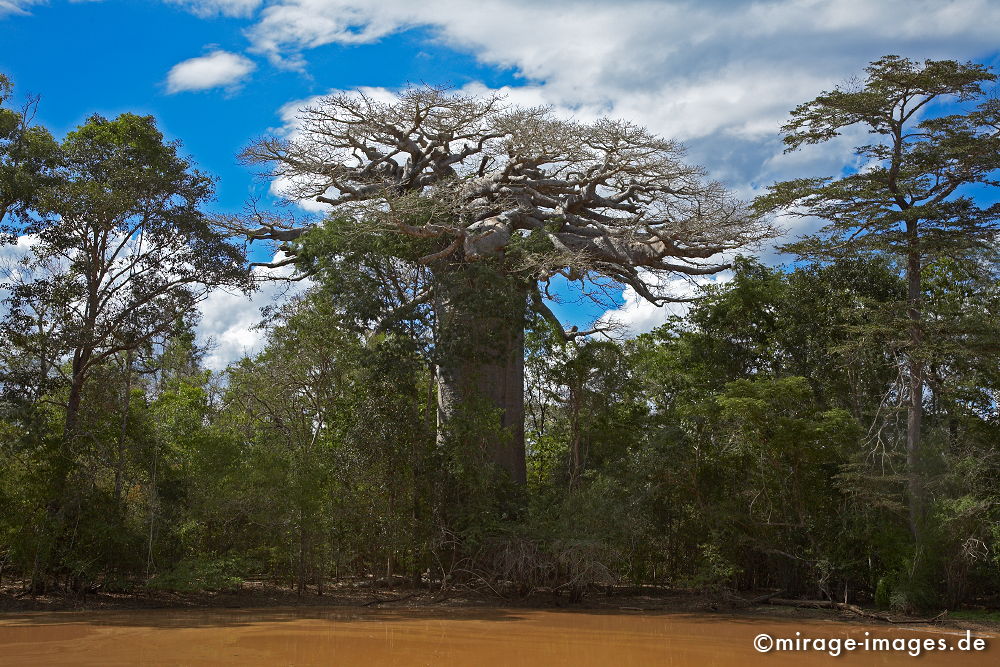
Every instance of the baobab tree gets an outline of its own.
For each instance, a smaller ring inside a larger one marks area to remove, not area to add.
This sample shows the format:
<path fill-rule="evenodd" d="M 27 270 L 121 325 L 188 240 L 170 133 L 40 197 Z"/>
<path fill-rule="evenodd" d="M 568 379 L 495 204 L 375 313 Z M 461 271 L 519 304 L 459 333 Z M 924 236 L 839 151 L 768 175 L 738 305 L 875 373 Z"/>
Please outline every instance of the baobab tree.
<path fill-rule="evenodd" d="M 525 479 L 523 382 L 523 335 L 528 307 L 555 321 L 539 292 L 557 275 L 580 281 L 601 277 L 631 288 L 654 304 L 680 300 L 660 288 L 664 276 L 700 276 L 728 268 L 720 254 L 761 240 L 773 233 L 768 223 L 718 183 L 707 180 L 702 169 L 684 163 L 684 147 L 630 123 L 605 119 L 587 123 L 556 118 L 549 109 L 512 107 L 496 96 L 480 98 L 424 87 L 407 89 L 388 102 L 363 93 L 332 94 L 299 111 L 297 128 L 289 136 L 262 138 L 241 153 L 244 163 L 267 166 L 267 176 L 282 180 L 289 200 L 311 199 L 328 205 L 332 216 L 347 216 L 420 243 L 426 250 L 415 262 L 427 268 L 434 279 L 388 315 L 397 319 L 420 304 L 431 304 L 435 316 L 439 433 L 443 433 L 469 405 L 490 408 L 499 418 L 495 436 L 486 439 L 487 456 L 520 483 Z M 312 227 L 260 217 L 241 229 L 249 238 L 279 241 L 294 258 L 297 240 Z"/>

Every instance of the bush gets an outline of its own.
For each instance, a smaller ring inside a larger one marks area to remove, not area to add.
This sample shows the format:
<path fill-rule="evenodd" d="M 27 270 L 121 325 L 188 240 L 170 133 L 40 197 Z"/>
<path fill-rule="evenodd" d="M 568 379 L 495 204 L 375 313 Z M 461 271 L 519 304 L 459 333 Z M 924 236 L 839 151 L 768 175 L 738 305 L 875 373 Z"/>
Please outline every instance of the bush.
<path fill-rule="evenodd" d="M 234 591 L 239 589 L 243 581 L 236 573 L 244 570 L 244 564 L 234 558 L 204 560 L 200 559 L 182 560 L 170 570 L 156 575 L 150 580 L 148 587 L 152 590 L 159 590 L 179 592 L 220 591 Z"/>

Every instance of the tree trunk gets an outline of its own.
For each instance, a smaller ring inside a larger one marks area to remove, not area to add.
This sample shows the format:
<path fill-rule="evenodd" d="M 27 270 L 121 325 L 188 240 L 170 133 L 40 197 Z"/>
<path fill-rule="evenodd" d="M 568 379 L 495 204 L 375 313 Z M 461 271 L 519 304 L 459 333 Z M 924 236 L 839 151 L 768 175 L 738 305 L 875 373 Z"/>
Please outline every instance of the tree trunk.
<path fill-rule="evenodd" d="M 121 502 L 123 490 L 123 483 L 125 464 L 126 441 L 129 422 L 132 373 L 132 353 L 130 349 L 126 354 L 125 373 L 125 384 L 123 398 L 122 417 L 120 433 L 117 445 L 114 475 L 114 496 L 116 508 L 121 508 Z"/>
<path fill-rule="evenodd" d="M 570 415 L 570 443 L 571 457 L 569 481 L 569 488 L 574 488 L 582 472 L 581 440 L 580 425 L 580 400 L 579 391 L 571 385 L 569 393 Z"/>
<path fill-rule="evenodd" d="M 83 383 L 83 378 L 74 374 L 71 382 L 65 417 L 64 434 L 63 438 L 69 451 L 73 442 L 77 435 L 79 414 L 82 401 Z"/>
<path fill-rule="evenodd" d="M 911 532 L 917 545 L 921 543 L 924 506 L 924 488 L 920 463 L 920 448 L 923 405 L 924 373 L 923 362 L 920 357 L 922 344 L 921 309 L 921 257 L 917 247 L 916 222 L 908 223 L 909 249 L 906 275 L 908 291 L 907 315 L 909 322 L 910 347 L 907 357 L 908 404 L 907 415 L 906 450 L 909 502 L 909 519 Z"/>
<path fill-rule="evenodd" d="M 297 572 L 297 597 L 301 597 L 305 590 L 306 568 L 306 537 L 305 518 L 304 513 L 300 506 L 299 511 L 299 542 Z"/>
<path fill-rule="evenodd" d="M 524 284 L 491 272 L 473 269 L 445 274 L 440 282 L 437 305 L 439 358 L 437 371 L 438 391 L 438 440 L 461 431 L 482 444 L 484 457 L 507 472 L 515 483 L 524 484 L 526 480 L 524 425 L 524 328 L 528 289 Z"/>
<path fill-rule="evenodd" d="M 77 450 L 78 422 L 82 399 L 84 380 L 83 370 L 86 360 L 78 350 L 73 359 L 71 380 L 65 414 L 65 420 L 61 443 L 49 480 L 50 484 L 46 513 L 46 520 L 36 527 L 36 540 L 30 584 L 32 595 L 44 593 L 49 589 L 50 576 L 59 560 L 58 554 L 64 535 L 67 511 L 71 504 L 72 491 L 70 480 L 75 464 Z"/>

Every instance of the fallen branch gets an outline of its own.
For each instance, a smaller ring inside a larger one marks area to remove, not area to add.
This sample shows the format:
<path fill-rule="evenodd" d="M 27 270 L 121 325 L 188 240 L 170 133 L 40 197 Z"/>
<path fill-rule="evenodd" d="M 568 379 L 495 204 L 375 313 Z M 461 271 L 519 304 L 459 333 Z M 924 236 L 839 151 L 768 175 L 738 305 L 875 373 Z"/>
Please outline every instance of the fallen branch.
<path fill-rule="evenodd" d="M 911 618 L 897 619 L 884 614 L 865 610 L 855 605 L 827 600 L 795 600 L 772 597 L 766 601 L 771 605 L 790 606 L 800 608 L 826 608 L 846 611 L 862 617 L 881 621 L 893 624 L 912 623 L 935 623 L 946 615 L 947 610 L 932 618 L 924 619 Z"/>
<path fill-rule="evenodd" d="M 452 571 L 455 572 L 465 572 L 480 580 L 493 594 L 507 601 L 508 597 L 500 593 L 497 589 L 492 586 L 486 578 L 473 571 L 461 568 L 457 568 Z"/>
<path fill-rule="evenodd" d="M 366 607 L 377 604 L 403 601 L 417 596 L 421 593 L 413 593 L 406 595 L 393 598 L 379 599 L 372 600 L 368 602 L 361 605 L 361 606 Z"/>
<path fill-rule="evenodd" d="M 724 591 L 723 594 L 727 601 L 742 605 L 752 606 L 765 603 L 785 592 L 782 590 L 772 592 L 750 599 L 749 600 L 728 591 Z"/>
<path fill-rule="evenodd" d="M 769 601 L 775 598 L 785 591 L 779 590 L 751 599 L 749 604 L 761 604 Z"/>

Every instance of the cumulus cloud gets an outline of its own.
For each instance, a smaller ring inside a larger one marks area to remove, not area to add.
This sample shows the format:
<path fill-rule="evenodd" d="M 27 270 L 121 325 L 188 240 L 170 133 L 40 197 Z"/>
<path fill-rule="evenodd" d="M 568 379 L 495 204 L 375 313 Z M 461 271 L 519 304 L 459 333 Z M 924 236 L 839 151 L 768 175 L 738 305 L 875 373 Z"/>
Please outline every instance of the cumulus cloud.
<path fill-rule="evenodd" d="M 167 93 L 172 94 L 184 91 L 195 91 L 223 87 L 231 89 L 237 86 L 256 69 L 256 65 L 249 59 L 240 55 L 220 50 L 216 50 L 206 55 L 190 59 L 177 64 L 169 72 L 167 78 Z"/>
<path fill-rule="evenodd" d="M 12 14 L 26 15 L 30 13 L 28 10 L 29 6 L 47 4 L 49 0 L 0 0 L 0 18 Z M 69 0 L 72 3 L 101 2 L 104 0 Z"/>
<path fill-rule="evenodd" d="M 301 64 L 309 50 L 326 44 L 373 43 L 397 31 L 425 28 L 438 43 L 473 54 L 482 63 L 513 70 L 525 83 L 505 90 L 515 102 L 552 105 L 580 117 L 607 115 L 630 119 L 688 144 L 692 161 L 704 164 L 714 176 L 747 193 L 791 168 L 782 155 L 776 131 L 793 106 L 859 73 L 867 62 L 887 53 L 934 58 L 978 58 L 995 51 L 1000 35 L 1000 4 L 983 0 L 880 0 L 743 0 L 623 0 L 613 3 L 590 0 L 479 0 L 472 11 L 462 0 L 381 0 L 276 0 L 265 7 L 247 33 L 253 49 L 279 63 Z M 834 168 L 845 153 L 826 146 L 811 150 L 816 167 Z"/>
<path fill-rule="evenodd" d="M 637 293 L 632 287 L 626 286 L 622 294 L 623 304 L 615 309 L 610 309 L 597 319 L 599 325 L 616 325 L 631 335 L 647 333 L 664 324 L 673 316 L 683 317 L 690 309 L 690 302 L 682 301 L 660 305 L 654 305 Z M 697 298 L 705 287 L 724 284 L 732 280 L 732 271 L 726 271 L 714 275 L 693 277 L 671 276 L 658 279 L 647 274 L 646 278 L 652 284 L 656 284 L 658 292 L 671 295 L 677 299 L 690 299 Z"/>
<path fill-rule="evenodd" d="M 38 240 L 37 235 L 33 234 L 19 236 L 14 244 L 0 244 L 0 302 L 9 296 L 7 286 L 15 284 L 29 275 L 30 271 L 22 262 L 31 257 L 33 248 Z"/>
<path fill-rule="evenodd" d="M 865 63 L 889 52 L 927 58 L 976 58 L 995 51 L 1000 35 L 1000 4 L 983 0 L 880 0 L 669 1 L 623 0 L 613 3 L 590 0 L 480 0 L 473 11 L 462 0 L 386 0 L 376 3 L 359 0 L 278 0 L 268 5 L 247 33 L 253 49 L 280 63 L 299 63 L 308 50 L 327 44 L 371 43 L 397 31 L 426 28 L 437 42 L 470 53 L 485 64 L 513 69 L 526 83 L 506 92 L 583 115 L 609 115 L 632 120 L 690 145 L 691 157 L 734 186 L 760 182 L 769 176 L 760 167 L 781 151 L 776 131 L 792 107 L 860 72 Z"/>
<path fill-rule="evenodd" d="M 647 91 L 669 81 L 718 87 L 718 78 L 702 76 L 728 67 L 736 77 L 743 70 L 763 75 L 772 87 L 800 72 L 819 76 L 853 71 L 868 56 L 878 57 L 888 45 L 921 48 L 921 55 L 990 50 L 995 47 L 1000 7 L 985 0 L 956 0 L 945 4 L 936 0 L 780 0 L 768 2 L 623 0 L 613 3 L 590 0 L 557 0 L 543 4 L 529 0 L 480 0 L 472 12 L 462 0 L 384 0 L 375 4 L 364 0 L 279 0 L 266 7 L 248 34 L 257 50 L 280 59 L 329 43 L 352 44 L 374 42 L 391 33 L 415 27 L 428 27 L 442 43 L 468 51 L 487 64 L 514 68 L 527 79 L 543 82 L 562 96 L 601 98 L 612 103 L 611 93 Z"/>
<path fill-rule="evenodd" d="M 277 301 L 301 293 L 307 289 L 312 282 L 306 280 L 291 282 L 277 280 L 269 281 L 265 277 L 288 277 L 292 270 L 291 266 L 273 270 L 257 267 L 255 272 L 260 281 L 260 287 L 249 300 L 244 294 L 223 289 L 213 290 L 200 304 L 201 319 L 197 331 L 200 344 L 210 344 L 210 350 L 205 360 L 206 367 L 216 371 L 224 369 L 228 364 L 244 356 L 258 353 L 263 347 L 265 332 L 256 328 L 261 319 L 261 308 L 272 305 Z M 279 262 L 287 257 L 279 251 L 274 255 L 273 262 Z"/>
<path fill-rule="evenodd" d="M 30 256 L 32 250 L 38 239 L 36 234 L 25 234 L 17 237 L 16 241 L 11 244 L 0 244 L 0 261 L 5 262 L 18 261 L 26 257 Z"/>

